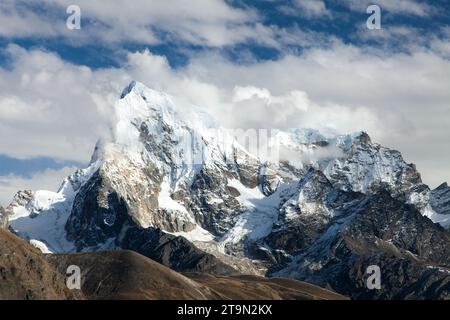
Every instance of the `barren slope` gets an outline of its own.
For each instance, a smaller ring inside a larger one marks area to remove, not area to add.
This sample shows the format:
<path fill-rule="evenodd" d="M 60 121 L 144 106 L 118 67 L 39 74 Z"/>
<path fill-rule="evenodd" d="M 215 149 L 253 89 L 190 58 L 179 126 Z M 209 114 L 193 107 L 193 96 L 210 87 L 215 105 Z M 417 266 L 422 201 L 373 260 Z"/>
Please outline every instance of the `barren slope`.
<path fill-rule="evenodd" d="M 208 274 L 193 273 L 182 275 L 146 257 L 132 251 L 115 251 L 111 252 L 87 253 L 64 255 L 49 255 L 48 259 L 62 272 L 69 265 L 75 264 L 81 267 L 83 276 L 83 292 L 90 299 L 226 299 L 343 299 L 344 297 L 319 287 L 295 280 L 285 279 L 272 279 L 254 276 L 216 276 Z"/>
<path fill-rule="evenodd" d="M 82 299 L 83 295 L 79 292 L 67 290 L 65 283 L 65 278 L 50 265 L 39 251 L 25 241 L 11 233 L 0 228 L 0 300 L 5 299 L 13 300 L 36 299 Z"/>

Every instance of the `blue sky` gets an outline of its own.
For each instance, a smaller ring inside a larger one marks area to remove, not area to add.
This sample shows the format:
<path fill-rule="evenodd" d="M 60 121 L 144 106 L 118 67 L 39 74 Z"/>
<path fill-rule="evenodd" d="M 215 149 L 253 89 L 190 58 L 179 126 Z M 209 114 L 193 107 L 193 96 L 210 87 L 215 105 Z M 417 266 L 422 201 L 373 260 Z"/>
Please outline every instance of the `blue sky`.
<path fill-rule="evenodd" d="M 216 0 L 184 2 L 180 1 L 105 1 L 5 0 L 0 5 L 0 77 L 0 147 L 0 203 L 6 205 L 14 190 L 37 186 L 36 179 L 42 180 L 42 187 L 55 189 L 61 178 L 73 169 L 85 165 L 98 138 L 108 133 L 108 108 L 129 80 L 135 79 L 204 106 L 217 117 L 227 112 L 227 124 L 237 126 L 309 126 L 345 132 L 364 129 L 377 141 L 402 151 L 408 161 L 417 163 L 425 181 L 434 187 L 443 180 L 450 180 L 450 144 L 447 138 L 450 133 L 449 88 L 450 28 L 450 1 L 382 0 L 300 0 L 282 1 L 260 0 Z M 257 97 L 247 104 L 253 108 L 264 107 L 268 112 L 257 117 L 233 112 L 248 107 L 235 103 L 232 98 L 237 88 L 248 90 L 263 89 L 290 105 L 298 92 L 305 94 L 308 113 L 294 105 L 280 112 L 269 100 Z M 366 7 L 374 3 L 381 7 L 382 30 L 368 30 Z M 81 30 L 66 29 L 66 7 L 76 3 L 81 9 Z"/>

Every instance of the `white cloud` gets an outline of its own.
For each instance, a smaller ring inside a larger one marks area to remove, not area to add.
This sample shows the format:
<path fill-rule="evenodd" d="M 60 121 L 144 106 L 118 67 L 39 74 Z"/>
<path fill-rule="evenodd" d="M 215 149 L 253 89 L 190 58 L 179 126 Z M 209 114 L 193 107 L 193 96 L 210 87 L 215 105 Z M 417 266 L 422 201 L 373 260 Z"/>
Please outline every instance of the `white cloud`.
<path fill-rule="evenodd" d="M 251 40 L 257 42 L 270 43 L 270 29 L 262 25 L 256 12 L 248 9 L 244 10 L 232 7 L 223 0 L 199 0 L 193 1 L 175 0 L 171 1 L 159 0 L 135 0 L 131 2 L 126 0 L 93 1 L 87 0 L 78 0 L 75 4 L 81 8 L 82 30 L 68 30 L 65 23 L 68 16 L 65 8 L 75 3 L 71 0 L 3 0 L 0 4 L 0 35 L 8 37 L 31 37 L 35 36 L 63 38 L 75 45 L 86 42 L 116 43 L 125 42 L 134 42 L 144 44 L 157 44 L 164 40 L 174 40 L 196 45 L 203 45 L 213 47 L 219 47 Z"/>
<path fill-rule="evenodd" d="M 406 42 L 405 45 L 410 45 L 412 41 L 417 41 L 421 44 L 424 42 L 425 38 L 421 37 L 421 31 L 417 29 L 409 27 L 401 26 L 391 26 L 385 27 L 377 31 L 369 30 L 365 24 L 363 23 L 357 33 L 360 39 L 367 40 L 373 40 L 377 41 L 381 44 L 385 43 L 389 44 L 393 42 L 399 42 L 403 41 Z"/>
<path fill-rule="evenodd" d="M 20 190 L 45 190 L 56 191 L 61 185 L 63 179 L 77 170 L 73 167 L 66 167 L 58 170 L 51 169 L 35 173 L 32 177 L 26 178 L 14 175 L 0 176 L 0 205 L 6 207 L 11 201 L 15 193 Z"/>
<path fill-rule="evenodd" d="M 85 162 L 89 160 L 88 155 L 93 148 L 96 138 L 107 133 L 108 108 L 117 96 L 111 92 L 121 89 L 103 75 L 103 71 L 94 72 L 87 67 L 73 65 L 63 61 L 56 55 L 38 50 L 27 51 L 20 47 L 11 44 L 5 51 L 13 59 L 11 69 L 0 69 L 0 136 L 5 137 L 0 140 L 0 153 L 7 154 L 14 157 L 25 158 L 40 156 L 45 156 L 61 159 Z M 120 83 L 120 75 L 115 79 Z"/>
<path fill-rule="evenodd" d="M 293 7 L 288 11 L 294 15 L 306 16 L 304 17 L 310 18 L 327 17 L 331 17 L 331 11 L 328 10 L 324 1 L 320 0 L 293 0 Z"/>
<path fill-rule="evenodd" d="M 57 36 L 58 31 L 55 25 L 46 21 L 40 16 L 30 10 L 20 10 L 17 6 L 17 2 L 10 0 L 3 0 L 0 4 L 0 36 L 13 37 L 26 37 L 31 35 L 38 36 Z"/>
<path fill-rule="evenodd" d="M 306 92 L 298 90 L 293 90 L 283 95 L 278 96 L 272 95 L 268 89 L 249 86 L 249 87 L 234 87 L 233 104 L 227 109 L 228 118 L 220 117 L 228 120 L 229 125 L 238 126 L 248 128 L 275 128 L 282 129 L 303 127 L 320 129 L 323 133 L 330 134 L 338 132 L 352 132 L 364 130 L 374 130 L 378 124 L 377 115 L 366 108 L 362 107 L 353 110 L 347 107 L 331 103 L 320 105 L 310 100 Z M 236 115 L 241 113 L 253 116 L 242 119 L 236 119 Z"/>
<path fill-rule="evenodd" d="M 339 0 L 340 3 L 343 3 L 348 5 L 350 9 L 364 13 L 365 13 L 368 6 L 374 4 L 379 5 L 382 9 L 395 14 L 412 15 L 422 17 L 426 17 L 436 12 L 436 9 L 431 5 L 423 1 L 411 0 L 348 0 Z"/>
<path fill-rule="evenodd" d="M 66 8 L 73 4 L 73 0 L 5 0 L 0 3 L 0 20 L 7 22 L 0 25 L 0 36 L 13 39 L 18 38 L 33 38 L 37 37 L 58 39 L 74 46 L 79 46 L 87 44 L 118 45 L 126 43 L 135 43 L 147 45 L 155 45 L 163 43 L 176 43 L 180 45 L 191 45 L 218 48 L 240 44 L 253 43 L 280 50 L 290 45 L 301 46 L 321 45 L 327 42 L 328 37 L 313 31 L 302 30 L 297 26 L 285 28 L 274 25 L 265 25 L 262 17 L 256 10 L 248 8 L 244 9 L 233 7 L 223 0 L 198 0 L 194 1 L 174 0 L 170 1 L 162 0 L 135 0 L 131 3 L 126 0 L 93 1 L 87 0 L 80 0 L 75 3 L 81 9 L 81 30 L 69 30 L 66 26 Z M 315 15 L 322 14 L 329 17 L 330 12 L 325 8 L 325 4 L 316 0 L 298 1 L 295 14 L 300 10 L 303 15 Z"/>
<path fill-rule="evenodd" d="M 431 49 L 438 53 L 439 54 L 447 58 L 448 59 L 450 59 L 450 41 L 437 38 L 435 38 L 431 41 L 430 45 Z"/>

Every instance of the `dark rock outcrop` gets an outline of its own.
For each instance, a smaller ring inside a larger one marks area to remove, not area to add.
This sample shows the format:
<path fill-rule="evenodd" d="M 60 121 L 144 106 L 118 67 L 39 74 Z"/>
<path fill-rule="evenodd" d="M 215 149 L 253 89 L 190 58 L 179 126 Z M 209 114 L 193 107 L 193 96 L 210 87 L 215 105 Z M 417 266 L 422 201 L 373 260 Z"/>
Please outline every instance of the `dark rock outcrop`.
<path fill-rule="evenodd" d="M 184 272 L 199 272 L 223 275 L 237 274 L 236 270 L 222 262 L 212 255 L 204 252 L 196 247 L 190 242 L 182 237 L 178 237 L 165 233 L 158 229 L 142 229 L 137 227 L 133 227 L 128 229 L 120 244 L 121 248 L 135 251 L 177 271 Z"/>

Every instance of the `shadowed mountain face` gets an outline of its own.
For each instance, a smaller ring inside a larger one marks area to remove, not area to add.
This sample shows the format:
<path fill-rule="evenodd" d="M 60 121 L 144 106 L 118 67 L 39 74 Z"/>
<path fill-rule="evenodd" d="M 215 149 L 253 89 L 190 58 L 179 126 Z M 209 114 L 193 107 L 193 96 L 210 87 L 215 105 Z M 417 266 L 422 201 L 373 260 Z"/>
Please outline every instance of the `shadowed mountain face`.
<path fill-rule="evenodd" d="M 344 297 L 319 287 L 288 279 L 267 279 L 260 277 L 230 277 L 201 274 L 192 274 L 182 275 L 146 257 L 132 251 L 121 251 L 58 255 L 45 255 L 29 244 L 8 231 L 0 229 L 0 300 L 7 299 L 21 300 L 26 299 L 50 300 L 69 299 L 192 299 L 198 300 L 213 299 L 344 299 Z M 81 290 L 69 290 L 66 286 L 66 271 L 71 264 L 80 267 L 82 286 Z"/>
<path fill-rule="evenodd" d="M 415 207 L 395 199 L 385 191 L 381 191 L 369 197 L 353 195 L 352 206 L 348 205 L 348 211 L 343 211 L 339 216 L 327 223 L 325 230 L 314 240 L 313 244 L 292 252 L 294 257 L 285 263 L 281 263 L 276 266 L 284 265 L 281 270 L 272 270 L 274 276 L 290 277 L 328 287 L 339 288 L 339 292 L 357 299 L 448 299 L 450 290 L 450 233 L 420 214 Z M 381 290 L 368 290 L 366 282 L 367 276 L 366 271 L 369 266 L 379 266 L 381 273 Z M 284 239 L 296 238 L 297 233 L 287 230 L 284 234 Z"/>
<path fill-rule="evenodd" d="M 222 275 L 230 275 L 238 273 L 235 269 L 220 260 L 214 256 L 199 249 L 183 237 L 178 237 L 165 233 L 158 229 L 149 228 L 147 229 L 142 229 L 135 226 L 133 229 L 129 227 L 122 241 L 122 248 L 128 250 L 133 250 L 162 264 L 176 271 L 191 272 L 200 272 L 217 274 Z"/>

